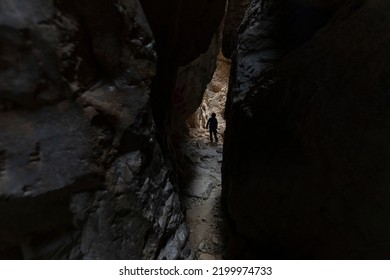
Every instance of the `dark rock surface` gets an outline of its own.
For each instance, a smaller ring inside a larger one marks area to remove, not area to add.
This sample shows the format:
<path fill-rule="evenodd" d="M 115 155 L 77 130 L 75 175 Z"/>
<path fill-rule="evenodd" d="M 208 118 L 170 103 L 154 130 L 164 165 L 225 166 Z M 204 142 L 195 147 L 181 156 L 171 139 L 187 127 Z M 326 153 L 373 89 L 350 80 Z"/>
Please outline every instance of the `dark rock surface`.
<path fill-rule="evenodd" d="M 288 1 L 254 0 L 241 27 L 236 54 L 232 60 L 232 73 L 226 111 L 227 129 L 225 136 L 223 172 L 223 192 L 235 231 L 231 240 L 229 253 L 231 258 L 352 259 L 390 259 L 389 239 L 390 233 L 389 180 L 390 152 L 388 143 L 390 139 L 389 120 L 390 59 L 389 50 L 390 2 L 381 0 L 353 1 Z"/>
<path fill-rule="evenodd" d="M 168 144 L 173 133 L 177 132 L 177 128 L 181 128 L 185 121 L 199 106 L 204 92 L 213 75 L 216 65 L 216 58 L 219 48 L 220 25 L 224 15 L 226 0 L 169 0 L 165 1 L 147 0 L 141 0 L 142 4 L 156 40 L 156 47 L 158 56 L 157 75 L 152 84 L 151 101 L 155 121 L 160 140 Z"/>
<path fill-rule="evenodd" d="M 229 0 L 225 17 L 225 21 L 223 33 L 222 50 L 223 55 L 228 58 L 231 58 L 233 52 L 236 47 L 237 43 L 237 39 L 239 28 L 242 22 L 245 15 L 247 9 L 251 2 L 251 0 Z"/>
<path fill-rule="evenodd" d="M 194 256 L 188 244 L 188 235 L 176 187 L 171 180 L 172 171 L 155 138 L 155 129 L 150 106 L 150 83 L 155 74 L 157 58 L 152 34 L 138 0 L 122 0 L 113 2 L 108 0 L 84 1 L 5 0 L 0 3 L 0 258 L 53 259 L 186 259 Z"/>
<path fill-rule="evenodd" d="M 177 71 L 175 84 L 173 93 L 171 98 L 172 110 L 170 114 L 173 121 L 172 126 L 173 130 L 181 130 L 185 121 L 200 107 L 206 89 L 213 75 L 216 68 L 216 62 L 220 47 L 220 34 L 216 33 L 211 42 L 209 49 L 187 65 L 182 67 L 179 67 Z"/>

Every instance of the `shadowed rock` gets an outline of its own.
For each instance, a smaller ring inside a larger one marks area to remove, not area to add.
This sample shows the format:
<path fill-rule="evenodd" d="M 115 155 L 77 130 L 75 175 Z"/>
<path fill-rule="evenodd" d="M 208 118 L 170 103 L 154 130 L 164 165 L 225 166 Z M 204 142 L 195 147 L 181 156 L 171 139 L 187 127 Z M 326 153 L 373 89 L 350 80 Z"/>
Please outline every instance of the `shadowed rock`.
<path fill-rule="evenodd" d="M 388 31 L 390 4 L 386 1 L 334 1 L 327 3 L 319 1 L 273 1 L 260 0 L 253 1 L 240 28 L 236 53 L 232 61 L 232 74 L 226 111 L 227 127 L 225 138 L 223 172 L 223 190 L 238 238 L 232 239 L 232 247 L 239 248 L 229 257 L 238 258 L 345 259 L 389 259 L 390 210 L 389 205 L 389 147 L 389 97 L 386 93 L 390 87 L 388 76 L 390 63 L 388 53 L 390 38 Z"/>

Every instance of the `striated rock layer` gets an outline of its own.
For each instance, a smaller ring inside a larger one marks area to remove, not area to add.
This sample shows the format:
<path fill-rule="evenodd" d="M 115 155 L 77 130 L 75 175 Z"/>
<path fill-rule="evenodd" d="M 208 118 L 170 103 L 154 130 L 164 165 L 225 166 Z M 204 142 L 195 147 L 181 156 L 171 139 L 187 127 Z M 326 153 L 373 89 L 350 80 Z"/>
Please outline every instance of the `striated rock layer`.
<path fill-rule="evenodd" d="M 54 1 L 38 0 L 3 0 L 0 6 L 0 258 L 51 259 L 183 259 L 195 257 L 188 243 L 188 234 L 176 188 L 172 180 L 172 170 L 155 137 L 155 130 L 150 103 L 150 86 L 156 72 L 156 57 L 154 40 L 139 0 Z M 200 49 L 190 53 L 193 58 L 200 54 Z"/>
<path fill-rule="evenodd" d="M 223 171 L 223 191 L 235 231 L 230 244 L 229 257 L 236 258 L 343 259 L 373 259 L 390 258 L 389 238 L 390 234 L 390 195 L 389 182 L 390 150 L 388 144 L 390 140 L 389 120 L 390 60 L 389 52 L 390 40 L 390 2 L 382 0 L 340 1 L 299 1 L 253 0 L 241 26 L 236 53 L 232 60 L 232 71 L 226 111 L 227 129 L 225 136 Z"/>

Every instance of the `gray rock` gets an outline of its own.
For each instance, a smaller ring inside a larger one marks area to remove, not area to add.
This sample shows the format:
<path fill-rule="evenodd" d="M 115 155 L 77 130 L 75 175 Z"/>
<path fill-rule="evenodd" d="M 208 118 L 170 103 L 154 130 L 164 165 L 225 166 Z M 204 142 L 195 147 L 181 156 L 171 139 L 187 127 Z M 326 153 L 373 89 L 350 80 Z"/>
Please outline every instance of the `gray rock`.
<path fill-rule="evenodd" d="M 219 46 L 218 30 L 224 11 L 225 0 L 183 2 L 183 9 L 176 9 L 176 1 L 142 0 L 142 7 L 139 0 L 98 0 L 94 1 L 82 0 L 57 1 L 51 0 L 5 0 L 0 2 L 0 210 L 0 258 L 58 259 L 191 259 L 196 257 L 189 245 L 177 185 L 170 181 L 176 176 L 167 156 L 167 147 L 161 148 L 156 138 L 170 137 L 166 131 L 166 115 L 179 117 L 172 126 L 181 127 L 186 114 L 192 114 L 200 102 L 205 87 L 212 75 Z M 175 85 L 182 87 L 184 83 L 188 94 L 177 99 L 186 106 L 180 108 L 171 104 Z M 156 94 L 151 87 L 153 79 L 155 87 L 163 94 Z M 157 50 L 149 23 L 158 42 Z M 163 70 L 156 75 L 156 67 Z"/>
<path fill-rule="evenodd" d="M 174 258 L 191 259 L 194 255 L 188 243 L 188 235 L 176 187 L 169 180 L 172 172 L 155 138 L 150 101 L 150 84 L 155 75 L 156 59 L 153 36 L 138 0 L 121 0 L 114 3 L 108 0 L 84 1 L 5 0 L 0 3 L 0 210 L 0 258 L 55 259 L 137 259 Z"/>
<path fill-rule="evenodd" d="M 183 223 L 177 230 L 174 236 L 169 240 L 165 246 L 161 251 L 157 259 L 166 259 L 170 260 L 175 259 L 195 259 L 195 254 L 189 246 L 188 239 L 188 231 L 185 225 Z"/>
<path fill-rule="evenodd" d="M 99 184 L 96 178 L 98 170 L 91 160 L 92 154 L 90 135 L 88 131 L 88 122 L 84 117 L 81 108 L 71 103 L 66 110 L 62 111 L 56 106 L 48 106 L 37 111 L 27 111 L 5 112 L 1 113 L 0 124 L 1 137 L 0 144 L 2 151 L 2 161 L 3 169 L 0 178 L 0 197 L 35 197 L 53 191 L 68 189 L 69 192 L 80 191 L 97 188 Z"/>
<path fill-rule="evenodd" d="M 199 244 L 198 248 L 202 253 L 206 248 L 206 243 L 204 240 Z"/>

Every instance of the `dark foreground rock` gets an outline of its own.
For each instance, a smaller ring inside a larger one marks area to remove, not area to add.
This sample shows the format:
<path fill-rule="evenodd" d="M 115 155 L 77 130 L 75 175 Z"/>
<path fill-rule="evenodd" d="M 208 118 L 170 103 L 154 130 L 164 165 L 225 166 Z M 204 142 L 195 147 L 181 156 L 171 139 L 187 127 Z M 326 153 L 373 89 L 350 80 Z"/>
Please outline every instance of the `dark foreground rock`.
<path fill-rule="evenodd" d="M 157 58 L 153 38 L 141 6 L 137 0 L 124 0 L 113 2 L 108 0 L 82 1 L 4 0 L 0 4 L 0 249 L 0 258 L 53 259 L 186 259 L 194 256 L 188 244 L 188 235 L 175 184 L 171 180 L 172 171 L 156 140 L 150 105 L 150 85 L 155 72 Z"/>
<path fill-rule="evenodd" d="M 235 49 L 237 44 L 237 37 L 239 32 L 239 28 L 242 22 L 245 15 L 247 9 L 251 2 L 251 0 L 229 0 L 228 3 L 225 19 L 223 34 L 222 49 L 222 54 L 226 57 L 230 59 Z"/>
<path fill-rule="evenodd" d="M 390 66 L 389 2 L 378 0 L 356 1 L 288 1 L 254 0 L 241 27 L 236 54 L 232 61 L 232 74 L 226 111 L 227 129 L 225 136 L 223 171 L 223 191 L 235 231 L 231 240 L 229 253 L 232 258 L 351 259 L 390 259 L 389 239 L 390 233 L 390 191 L 388 187 L 390 162 L 389 97 L 390 81 L 388 77 Z"/>

